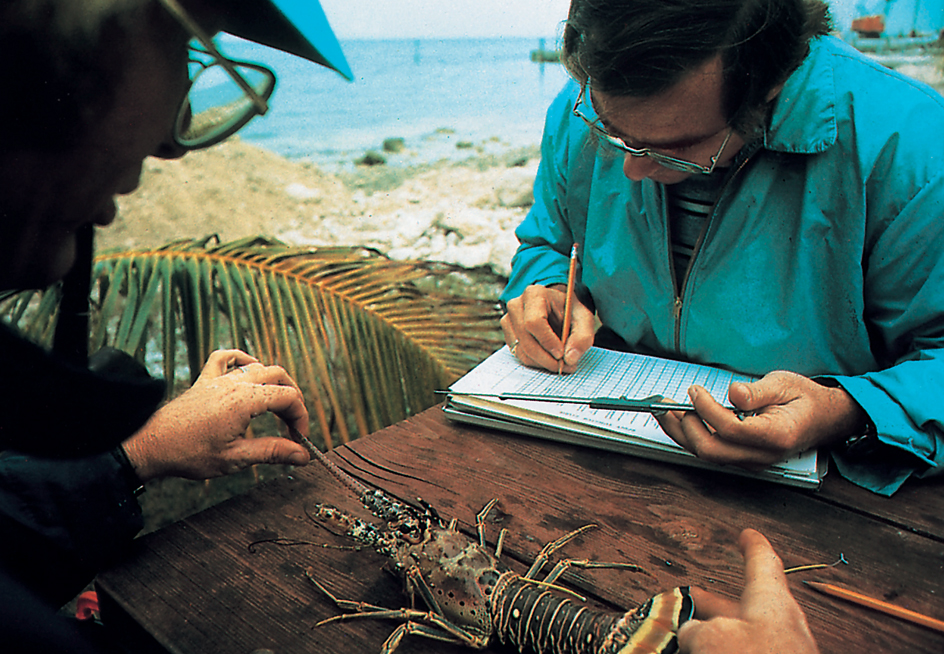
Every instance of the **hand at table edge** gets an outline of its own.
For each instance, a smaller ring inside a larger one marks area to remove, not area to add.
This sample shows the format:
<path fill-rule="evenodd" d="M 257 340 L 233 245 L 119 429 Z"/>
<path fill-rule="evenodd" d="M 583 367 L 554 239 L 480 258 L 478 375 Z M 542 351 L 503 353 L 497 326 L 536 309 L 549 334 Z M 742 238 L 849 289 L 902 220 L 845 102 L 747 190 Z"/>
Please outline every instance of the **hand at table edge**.
<path fill-rule="evenodd" d="M 748 415 L 742 419 L 714 399 L 706 389 L 696 384 L 689 389 L 689 396 L 697 412 L 670 412 L 658 418 L 663 430 L 681 446 L 707 461 L 753 468 L 764 467 L 782 460 L 788 456 L 816 448 L 827 447 L 863 429 L 868 418 L 866 413 L 843 388 L 823 385 L 807 377 L 792 372 L 775 371 L 754 382 L 733 382 L 729 389 L 729 400 L 734 407 Z"/>

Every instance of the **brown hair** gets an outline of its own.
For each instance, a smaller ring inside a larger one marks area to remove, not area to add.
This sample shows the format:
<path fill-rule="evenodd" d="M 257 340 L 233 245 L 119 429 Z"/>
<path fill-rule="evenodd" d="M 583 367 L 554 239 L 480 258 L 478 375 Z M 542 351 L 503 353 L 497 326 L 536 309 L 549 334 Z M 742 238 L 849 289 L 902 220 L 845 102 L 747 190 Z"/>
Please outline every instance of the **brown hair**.
<path fill-rule="evenodd" d="M 724 65 L 725 85 L 724 104 L 730 124 L 743 133 L 753 131 L 764 113 L 770 91 L 785 80 L 808 54 L 810 39 L 830 31 L 829 7 L 821 0 L 573 0 L 563 36 L 562 62 L 573 77 L 581 82 L 591 79 L 595 88 L 612 95 L 647 97 L 660 93 L 677 83 L 684 74 L 720 54 Z"/>

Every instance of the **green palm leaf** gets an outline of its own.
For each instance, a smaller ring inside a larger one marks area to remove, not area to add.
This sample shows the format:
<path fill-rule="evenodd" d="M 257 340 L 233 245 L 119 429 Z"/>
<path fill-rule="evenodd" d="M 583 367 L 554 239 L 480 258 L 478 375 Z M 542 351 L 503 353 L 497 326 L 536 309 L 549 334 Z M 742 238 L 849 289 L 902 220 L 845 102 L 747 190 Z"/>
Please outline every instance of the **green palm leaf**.
<path fill-rule="evenodd" d="M 93 276 L 90 352 L 109 345 L 130 353 L 154 372 L 161 370 L 172 395 L 193 382 L 211 351 L 220 347 L 244 349 L 266 363 L 282 365 L 301 385 L 313 423 L 313 434 L 319 434 L 326 446 L 377 430 L 437 403 L 436 394 L 502 344 L 496 303 L 421 290 L 417 284 L 455 274 L 456 267 L 424 262 L 397 262 L 366 248 L 296 248 L 263 238 L 253 238 L 220 245 L 211 240 L 174 242 L 156 250 L 106 253 L 96 257 Z M 48 344 L 54 327 L 59 291 L 52 289 L 39 297 L 25 292 L 0 301 L 0 314 L 36 341 Z"/>

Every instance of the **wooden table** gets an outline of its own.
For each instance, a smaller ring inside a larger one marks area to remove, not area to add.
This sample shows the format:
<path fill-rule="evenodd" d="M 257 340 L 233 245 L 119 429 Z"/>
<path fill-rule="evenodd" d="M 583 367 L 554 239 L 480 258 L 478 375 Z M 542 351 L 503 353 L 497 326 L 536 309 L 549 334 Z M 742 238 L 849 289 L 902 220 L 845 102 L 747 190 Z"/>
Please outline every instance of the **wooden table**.
<path fill-rule="evenodd" d="M 742 586 L 742 561 L 735 542 L 743 527 L 756 527 L 771 540 L 787 567 L 835 561 L 842 554 L 849 564 L 791 575 L 788 580 L 823 651 L 944 652 L 943 634 L 817 594 L 801 584 L 802 579 L 833 582 L 944 620 L 944 480 L 911 483 L 889 500 L 850 485 L 833 471 L 817 493 L 767 483 L 453 424 L 436 408 L 331 452 L 330 458 L 357 477 L 403 499 L 422 497 L 470 532 L 476 513 L 493 497 L 501 503 L 488 522 L 491 543 L 502 526 L 510 529 L 503 557 L 523 570 L 544 543 L 590 521 L 600 526 L 565 547 L 562 556 L 636 563 L 644 573 L 608 570 L 579 571 L 564 578 L 602 603 L 631 608 L 658 592 L 680 585 L 697 585 L 737 598 Z M 315 628 L 313 624 L 340 611 L 305 578 L 304 571 L 311 565 L 322 583 L 341 597 L 397 608 L 408 605 L 399 580 L 385 570 L 386 559 L 375 552 L 323 548 L 351 544 L 314 523 L 307 515 L 316 503 L 330 503 L 369 518 L 349 492 L 319 466 L 314 464 L 137 541 L 131 557 L 97 579 L 104 621 L 127 635 L 137 652 L 228 653 L 377 652 L 397 624 L 390 620 L 352 620 Z M 397 654 L 467 651 L 460 646 L 407 636 Z M 279 538 L 296 544 L 254 543 Z"/>

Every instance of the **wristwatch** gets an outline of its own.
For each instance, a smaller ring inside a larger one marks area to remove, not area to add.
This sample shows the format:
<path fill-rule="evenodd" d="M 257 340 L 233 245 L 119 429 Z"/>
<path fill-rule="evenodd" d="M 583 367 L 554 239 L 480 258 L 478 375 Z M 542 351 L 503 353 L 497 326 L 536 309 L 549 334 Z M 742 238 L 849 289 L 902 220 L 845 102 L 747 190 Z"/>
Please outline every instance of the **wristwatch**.
<path fill-rule="evenodd" d="M 866 413 L 863 426 L 839 444 L 834 447 L 834 451 L 848 459 L 859 461 L 874 457 L 883 444 L 878 438 L 876 425 Z M 832 377 L 813 377 L 813 381 L 827 387 L 834 388 L 841 388 L 841 384 Z"/>
<path fill-rule="evenodd" d="M 866 416 L 865 425 L 863 429 L 845 439 L 838 449 L 839 453 L 848 458 L 854 460 L 862 460 L 873 457 L 877 452 L 881 445 L 877 435 L 877 430 L 872 420 Z"/>
<path fill-rule="evenodd" d="M 135 497 L 139 496 L 145 491 L 145 487 L 138 476 L 123 447 L 119 444 L 110 452 L 118 463 L 129 489 Z"/>

